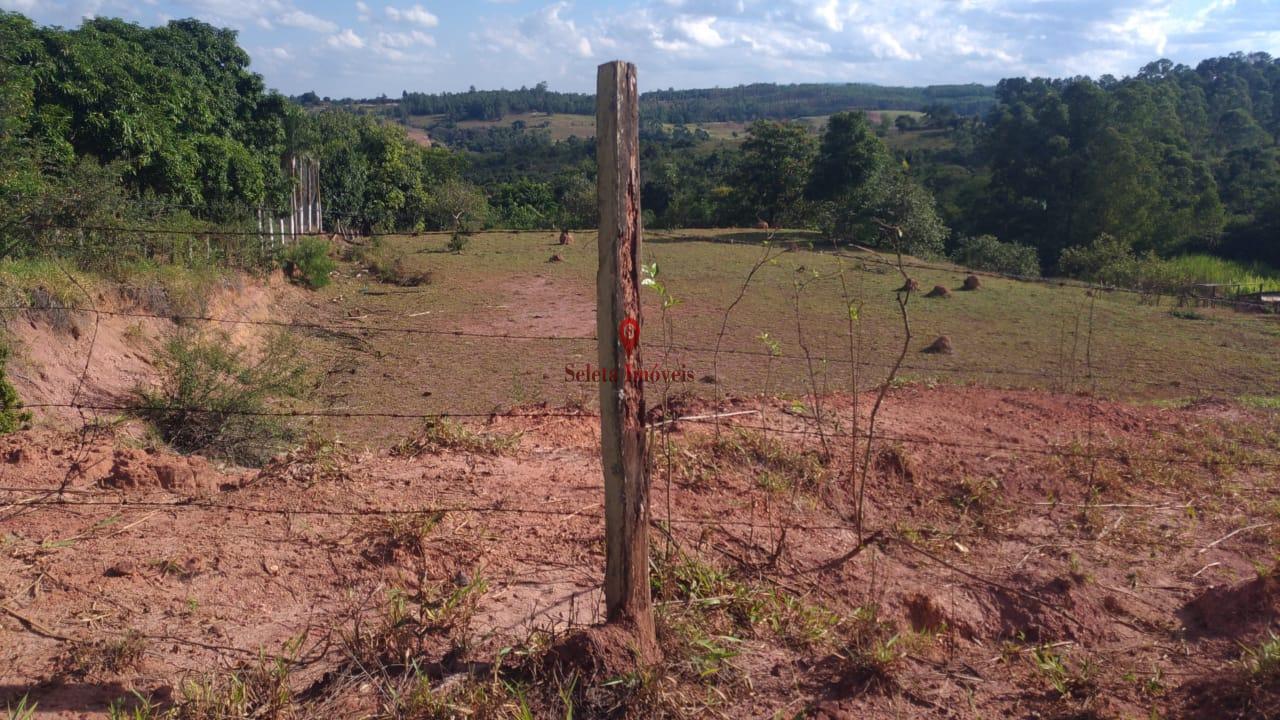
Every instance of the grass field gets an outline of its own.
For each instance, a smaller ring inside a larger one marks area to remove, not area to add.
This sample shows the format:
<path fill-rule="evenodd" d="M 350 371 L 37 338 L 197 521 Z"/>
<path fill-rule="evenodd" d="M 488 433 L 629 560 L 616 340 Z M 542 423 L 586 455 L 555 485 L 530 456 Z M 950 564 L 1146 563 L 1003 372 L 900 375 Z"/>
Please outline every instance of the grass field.
<path fill-rule="evenodd" d="M 1191 278 L 1196 282 L 1206 283 L 1239 284 L 1242 292 L 1280 287 L 1280 271 L 1259 263 L 1244 263 L 1206 255 L 1184 255 L 1166 261 L 1178 275 Z"/>
<path fill-rule="evenodd" d="M 565 367 L 595 362 L 595 275 L 597 263 L 594 231 L 582 231 L 575 245 L 561 248 L 552 232 L 477 234 L 463 254 L 446 253 L 446 236 L 387 238 L 375 254 L 410 270 L 431 273 L 431 283 L 418 288 L 396 288 L 377 282 L 355 264 L 320 294 L 316 319 L 327 319 L 336 307 L 351 324 L 469 334 L 460 336 L 369 331 L 346 337 L 316 338 L 315 354 L 328 366 L 327 403 L 354 408 L 396 407 L 406 412 L 477 411 L 531 402 L 595 402 L 595 385 L 567 380 Z M 1216 309 L 1174 314 L 1170 302 L 1144 304 L 1127 292 L 1091 295 L 1083 288 L 985 278 L 982 289 L 935 300 L 914 292 L 907 307 L 912 331 L 900 380 L 1094 392 L 1116 398 L 1167 401 L 1200 395 L 1274 397 L 1280 359 L 1274 351 L 1280 336 L 1278 319 Z M 677 303 L 668 310 L 665 338 L 658 294 L 647 293 L 643 353 L 645 364 L 688 369 L 698 381 L 648 389 L 654 399 L 664 392 L 714 394 L 710 376 L 719 378 L 722 392 L 750 395 L 767 392 L 795 398 L 813 391 L 842 391 L 850 387 L 850 358 L 858 360 L 862 388 L 884 381 L 904 338 L 894 292 L 903 279 L 878 256 L 854 252 L 843 258 L 825 251 L 775 249 L 726 320 L 724 314 L 764 251 L 757 231 L 651 231 L 646 235 L 645 262 L 659 264 L 659 278 Z M 966 274 L 958 269 L 909 269 L 924 292 L 939 284 L 956 291 Z M 839 279 L 842 270 L 849 297 L 858 305 L 862 349 L 850 348 L 848 311 Z M 952 338 L 954 355 L 930 355 L 920 351 L 941 334 Z M 507 339 L 478 336 L 513 334 L 587 339 Z M 726 327 L 718 360 L 713 352 L 723 321 Z M 766 333 L 782 356 L 771 358 Z"/>

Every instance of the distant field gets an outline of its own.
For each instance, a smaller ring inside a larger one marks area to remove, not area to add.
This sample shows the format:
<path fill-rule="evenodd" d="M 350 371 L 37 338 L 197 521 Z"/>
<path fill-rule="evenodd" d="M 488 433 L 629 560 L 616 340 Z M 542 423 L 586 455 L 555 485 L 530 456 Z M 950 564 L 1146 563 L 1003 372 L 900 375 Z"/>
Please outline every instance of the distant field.
<path fill-rule="evenodd" d="M 1141 304 L 1134 295 L 1107 292 L 1091 298 L 1082 288 L 984 278 L 983 289 L 934 300 L 914 293 L 908 305 L 913 333 L 901 377 L 914 381 L 1097 391 L 1110 397 L 1169 400 L 1209 394 L 1223 396 L 1270 395 L 1280 374 L 1280 319 L 1212 309 L 1172 315 L 1170 304 Z M 646 234 L 645 260 L 659 263 L 661 280 L 679 303 L 668 312 L 673 349 L 665 353 L 656 294 L 647 295 L 644 359 L 688 368 L 699 379 L 715 374 L 730 393 L 800 395 L 812 388 L 843 391 L 849 384 L 848 318 L 837 272 L 843 267 L 849 292 L 862 306 L 861 384 L 881 382 L 904 337 L 892 291 L 903 283 L 897 273 L 862 252 L 847 258 L 806 250 L 783 253 L 761 269 L 728 320 L 718 365 L 712 353 L 724 314 L 762 250 L 754 231 L 651 231 Z M 445 253 L 446 236 L 388 238 L 377 253 L 433 275 L 431 284 L 415 289 L 390 288 L 349 266 L 320 296 L 323 313 L 335 307 L 369 325 L 474 333 L 588 338 L 594 334 L 595 232 L 583 230 L 574 246 L 559 247 L 552 232 L 493 232 L 476 235 L 463 255 Z M 331 403 L 364 408 L 396 406 L 408 412 L 468 408 L 479 412 L 518 402 L 594 402 L 594 386 L 566 381 L 565 366 L 594 362 L 595 346 L 592 340 L 537 340 L 370 332 L 360 336 L 358 353 L 346 342 L 316 340 L 316 356 L 337 369 L 326 385 Z M 966 273 L 958 270 L 910 270 L 925 292 L 935 285 L 958 289 Z M 928 355 L 920 350 L 944 333 L 954 342 L 954 355 Z M 675 385 L 671 390 L 711 394 L 712 385 L 698 382 Z M 762 332 L 777 342 L 783 357 L 770 360 Z M 805 283 L 797 304 L 796 283 Z"/>
<path fill-rule="evenodd" d="M 465 128 L 510 127 L 515 121 L 523 121 L 529 129 L 546 128 L 553 140 L 562 141 L 572 137 L 585 139 L 594 137 L 594 117 L 585 115 L 534 113 L 510 114 L 499 120 L 471 120 L 458 122 L 457 127 Z M 712 140 L 731 142 L 739 141 L 748 129 L 749 122 L 726 121 L 687 124 L 690 129 L 702 129 L 710 135 Z M 901 110 L 866 111 L 872 123 L 879 123 L 882 116 L 893 122 L 898 116 L 907 115 L 919 118 L 924 116 L 922 112 Z M 407 123 L 411 128 L 428 129 L 442 122 L 444 118 L 439 115 L 425 116 L 409 116 Z M 824 127 L 829 115 L 799 117 L 795 121 L 808 125 L 816 134 Z M 926 133 L 905 133 L 900 143 L 911 145 L 931 145 L 918 139 Z M 887 142 L 896 147 L 894 138 L 900 134 L 895 130 L 890 132 Z M 674 128 L 676 124 L 666 123 L 667 130 Z"/>

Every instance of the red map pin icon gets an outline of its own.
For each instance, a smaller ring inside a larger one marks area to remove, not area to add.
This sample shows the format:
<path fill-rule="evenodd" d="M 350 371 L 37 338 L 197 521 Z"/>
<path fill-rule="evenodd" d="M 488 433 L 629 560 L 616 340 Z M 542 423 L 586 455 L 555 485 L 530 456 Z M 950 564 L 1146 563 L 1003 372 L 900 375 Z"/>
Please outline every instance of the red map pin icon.
<path fill-rule="evenodd" d="M 628 359 L 629 360 L 638 344 L 640 328 L 639 323 L 634 318 L 628 317 L 622 320 L 619 325 L 619 338 Z"/>

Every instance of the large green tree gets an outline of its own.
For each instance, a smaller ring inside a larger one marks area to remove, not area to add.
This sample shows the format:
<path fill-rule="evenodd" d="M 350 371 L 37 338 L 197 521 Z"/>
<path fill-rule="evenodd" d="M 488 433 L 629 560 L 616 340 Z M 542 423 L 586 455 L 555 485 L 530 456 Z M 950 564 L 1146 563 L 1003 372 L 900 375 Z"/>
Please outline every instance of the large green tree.
<path fill-rule="evenodd" d="M 741 147 L 741 154 L 730 180 L 735 196 L 735 219 L 742 224 L 749 224 L 761 220 L 774 227 L 795 220 L 799 212 L 811 170 L 814 152 L 814 140 L 804 125 L 771 121 L 758 121 L 749 126 L 747 136 Z"/>

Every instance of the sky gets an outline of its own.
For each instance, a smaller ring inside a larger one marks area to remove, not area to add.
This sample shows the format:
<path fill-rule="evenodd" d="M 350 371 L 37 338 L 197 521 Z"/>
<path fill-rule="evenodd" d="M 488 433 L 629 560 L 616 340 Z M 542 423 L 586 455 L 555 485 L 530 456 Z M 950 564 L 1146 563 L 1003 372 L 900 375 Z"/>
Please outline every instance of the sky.
<path fill-rule="evenodd" d="M 530 86 L 544 80 L 555 90 L 593 92 L 596 65 L 622 58 L 637 63 L 641 89 L 724 87 L 753 82 L 869 82 L 896 86 L 995 81 L 1016 76 L 1131 75 L 1152 59 L 1165 58 L 1188 64 L 1235 51 L 1280 53 L 1280 0 L 896 0 L 890 3 L 843 0 L 411 0 L 85 0 L 0 0 L 0 8 L 22 12 L 40 23 L 75 27 L 86 17 L 111 15 L 150 26 L 189 16 L 234 29 L 269 86 L 291 95 L 313 90 L 323 97 L 397 96 L 404 90 L 431 92 Z"/>

